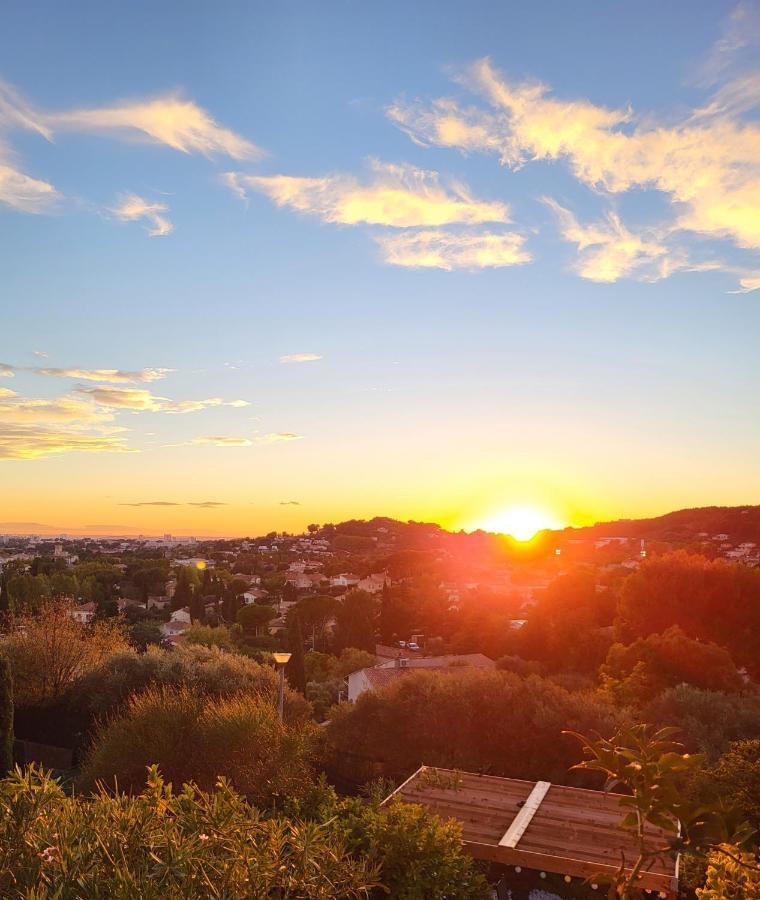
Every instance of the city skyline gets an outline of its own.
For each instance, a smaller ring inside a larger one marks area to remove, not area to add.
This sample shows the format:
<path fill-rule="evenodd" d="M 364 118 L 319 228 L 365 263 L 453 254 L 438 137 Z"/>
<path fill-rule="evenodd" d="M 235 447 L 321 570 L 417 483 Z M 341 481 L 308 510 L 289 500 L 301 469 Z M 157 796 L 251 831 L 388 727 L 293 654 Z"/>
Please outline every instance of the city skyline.
<path fill-rule="evenodd" d="M 82 2 L 63 8 L 10 8 L 0 40 L 0 224 L 4 273 L 0 357 L 0 521 L 98 533 L 245 535 L 378 515 L 438 523 L 447 528 L 585 525 L 598 520 L 650 516 L 685 507 L 760 503 L 760 418 L 757 414 L 760 238 L 757 102 L 760 9 L 756 3 L 696 8 L 685 2 L 622 7 L 440 3 L 376 7 L 232 4 L 221 19 L 211 7 L 139 3 L 120 10 Z"/>

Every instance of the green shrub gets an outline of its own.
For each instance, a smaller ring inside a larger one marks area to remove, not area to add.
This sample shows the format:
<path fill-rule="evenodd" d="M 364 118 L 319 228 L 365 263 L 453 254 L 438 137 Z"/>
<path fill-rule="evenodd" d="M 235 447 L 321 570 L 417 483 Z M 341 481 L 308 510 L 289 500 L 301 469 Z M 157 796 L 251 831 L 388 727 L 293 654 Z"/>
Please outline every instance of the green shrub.
<path fill-rule="evenodd" d="M 193 645 L 168 650 L 151 647 L 143 655 L 127 652 L 112 655 L 98 668 L 77 681 L 71 692 L 71 705 L 86 708 L 93 715 L 102 717 L 113 712 L 132 694 L 152 686 L 186 686 L 196 692 L 211 696 L 222 697 L 243 692 L 259 694 L 274 701 L 277 696 L 279 681 L 274 669 L 239 654 L 227 653 L 218 648 Z M 286 688 L 285 705 L 285 721 L 293 723 L 310 719 L 310 706 L 301 695 Z"/>
<path fill-rule="evenodd" d="M 82 784 L 91 788 L 97 781 L 129 791 L 137 791 L 144 783 L 146 767 L 156 763 L 166 779 L 177 786 L 192 781 L 204 790 L 210 790 L 220 774 L 231 779 L 237 789 L 258 805 L 266 807 L 282 802 L 284 797 L 300 797 L 313 782 L 312 763 L 316 754 L 318 730 L 312 723 L 290 725 L 280 723 L 276 707 L 271 701 L 256 694 L 237 694 L 230 697 L 211 698 L 185 685 L 179 688 L 153 687 L 132 696 L 123 710 L 100 729 L 83 769 Z"/>
<path fill-rule="evenodd" d="M 13 730 L 14 718 L 12 677 L 10 661 L 0 652 L 0 777 L 4 776 L 13 766 Z"/>

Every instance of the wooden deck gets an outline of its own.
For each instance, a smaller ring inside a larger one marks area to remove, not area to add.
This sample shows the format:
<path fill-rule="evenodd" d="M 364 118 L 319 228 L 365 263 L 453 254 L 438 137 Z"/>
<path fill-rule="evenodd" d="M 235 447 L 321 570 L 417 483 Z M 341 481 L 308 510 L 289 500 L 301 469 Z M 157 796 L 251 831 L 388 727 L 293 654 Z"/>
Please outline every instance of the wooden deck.
<path fill-rule="evenodd" d="M 618 827 L 624 813 L 619 804 L 622 795 L 590 790 L 433 768 L 423 766 L 385 800 L 384 805 L 396 799 L 418 804 L 444 819 L 453 818 L 462 823 L 464 848 L 475 858 L 503 864 L 583 878 L 618 872 L 622 860 L 629 869 L 638 855 L 633 837 Z M 678 862 L 667 855 L 655 858 L 641 877 L 639 886 L 674 897 L 677 891 Z M 652 827 L 647 829 L 653 848 L 664 847 L 670 834 Z"/>

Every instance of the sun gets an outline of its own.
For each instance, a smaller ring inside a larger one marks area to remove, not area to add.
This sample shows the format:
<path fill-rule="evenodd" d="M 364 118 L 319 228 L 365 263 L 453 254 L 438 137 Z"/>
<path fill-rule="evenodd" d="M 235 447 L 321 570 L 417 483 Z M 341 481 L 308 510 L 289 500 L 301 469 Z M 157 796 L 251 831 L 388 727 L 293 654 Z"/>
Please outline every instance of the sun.
<path fill-rule="evenodd" d="M 507 508 L 487 519 L 477 523 L 477 527 L 483 530 L 508 535 L 521 542 L 526 542 L 530 540 L 539 532 L 545 529 L 558 529 L 564 527 L 556 518 L 546 511 L 534 506 L 516 506 Z"/>

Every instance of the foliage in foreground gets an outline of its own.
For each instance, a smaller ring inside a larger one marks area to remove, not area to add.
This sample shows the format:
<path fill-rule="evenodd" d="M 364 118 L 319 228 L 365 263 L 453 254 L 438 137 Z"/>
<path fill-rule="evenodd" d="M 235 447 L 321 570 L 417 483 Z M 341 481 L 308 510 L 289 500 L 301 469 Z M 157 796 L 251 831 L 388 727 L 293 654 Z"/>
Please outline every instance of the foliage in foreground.
<path fill-rule="evenodd" d="M 723 844 L 710 853 L 705 886 L 696 890 L 696 894 L 699 900 L 747 900 L 747 898 L 760 897 L 760 868 L 757 856 L 751 853 L 741 852 L 734 846 Z"/>
<path fill-rule="evenodd" d="M 68 797 L 53 779 L 33 769 L 0 782 L 0 897 L 21 898 L 152 900 L 245 897 L 310 900 L 393 897 L 408 900 L 476 900 L 487 896 L 484 880 L 476 874 L 471 860 L 461 855 L 459 828 L 428 816 L 418 807 L 399 806 L 385 812 L 354 799 L 339 803 L 332 796 L 319 821 L 263 817 L 221 778 L 211 793 L 189 786 L 175 794 L 152 767 L 146 788 L 136 796 L 99 791 L 90 798 Z"/>

